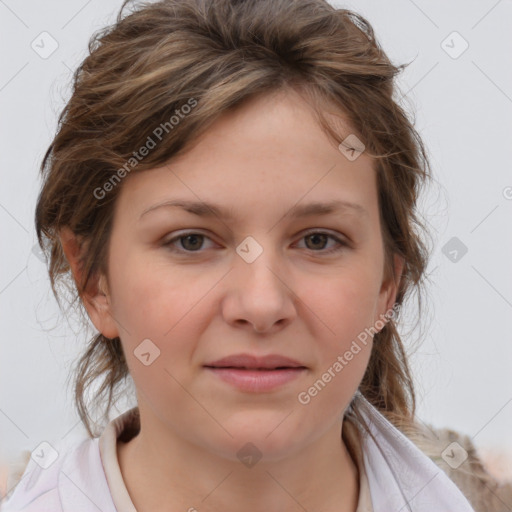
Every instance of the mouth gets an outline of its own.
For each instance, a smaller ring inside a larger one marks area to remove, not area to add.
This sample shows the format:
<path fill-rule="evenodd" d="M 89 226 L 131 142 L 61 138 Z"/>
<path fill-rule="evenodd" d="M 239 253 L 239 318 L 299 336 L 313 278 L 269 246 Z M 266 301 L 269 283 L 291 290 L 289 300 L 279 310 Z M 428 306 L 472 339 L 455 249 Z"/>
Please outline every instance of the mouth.
<path fill-rule="evenodd" d="M 305 369 L 306 367 L 301 366 L 293 367 L 289 366 L 271 367 L 254 367 L 246 366 L 248 367 L 240 366 L 222 366 L 204 365 L 205 368 L 226 369 L 244 370 L 259 371 L 274 371 L 278 370 L 297 369 Z"/>
<path fill-rule="evenodd" d="M 286 357 L 278 355 L 272 355 L 261 357 L 254 356 L 246 354 L 233 355 L 208 364 L 203 367 L 222 381 L 242 391 L 255 393 L 270 392 L 290 382 L 306 372 L 308 368 L 296 361 Z"/>
<path fill-rule="evenodd" d="M 272 354 L 261 356 L 246 354 L 234 354 L 206 364 L 205 367 L 222 368 L 249 369 L 254 370 L 270 370 L 294 368 L 306 368 L 300 362 L 285 356 L 277 354 Z"/>

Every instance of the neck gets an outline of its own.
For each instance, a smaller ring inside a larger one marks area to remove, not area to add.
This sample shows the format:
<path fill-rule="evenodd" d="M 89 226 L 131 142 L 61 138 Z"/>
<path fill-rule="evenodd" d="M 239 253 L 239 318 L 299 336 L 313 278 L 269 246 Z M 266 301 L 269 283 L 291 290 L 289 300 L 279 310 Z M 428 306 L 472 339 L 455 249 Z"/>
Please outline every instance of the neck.
<path fill-rule="evenodd" d="M 174 510 L 210 512 L 221 510 L 225 512 L 237 511 L 243 508 L 256 512 L 310 511 L 319 510 L 327 512 L 356 512 L 359 490 L 358 470 L 341 436 L 342 424 L 341 418 L 320 437 L 304 448 L 285 458 L 275 461 L 259 461 L 252 467 L 227 459 L 168 432 L 163 436 L 142 428 L 137 436 L 126 443 L 118 442 L 118 459 L 125 484 L 136 509 L 140 512 L 166 510 Z"/>

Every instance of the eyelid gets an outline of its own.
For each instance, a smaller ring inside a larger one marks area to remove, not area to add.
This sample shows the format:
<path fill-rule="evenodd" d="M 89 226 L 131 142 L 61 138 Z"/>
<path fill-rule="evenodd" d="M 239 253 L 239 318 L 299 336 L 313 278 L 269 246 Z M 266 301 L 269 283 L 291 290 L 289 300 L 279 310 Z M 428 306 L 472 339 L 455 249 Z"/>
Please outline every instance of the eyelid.
<path fill-rule="evenodd" d="M 310 253 L 317 253 L 320 255 L 327 255 L 336 253 L 342 250 L 347 249 L 351 247 L 351 243 L 346 236 L 335 233 L 327 229 L 319 228 L 310 228 L 300 234 L 300 240 L 304 239 L 303 238 L 312 234 L 321 234 L 326 235 L 330 238 L 335 240 L 338 245 L 330 249 L 316 251 L 309 249 Z"/>
<path fill-rule="evenodd" d="M 194 230 L 186 230 L 174 232 L 175 234 L 170 238 L 164 238 L 162 244 L 165 247 L 171 247 L 173 243 L 180 240 L 180 239 L 190 235 L 201 235 L 206 239 L 210 240 L 215 243 L 210 236 L 206 234 L 199 229 Z M 183 249 L 173 251 L 175 252 L 179 252 L 183 254 L 190 254 L 203 252 L 203 250 L 199 251 L 187 251 Z"/>
<path fill-rule="evenodd" d="M 324 228 L 310 228 L 300 233 L 301 238 L 307 236 L 311 234 L 316 234 L 318 233 L 327 235 L 337 239 L 341 242 L 348 244 L 350 240 L 346 235 Z"/>
<path fill-rule="evenodd" d="M 301 240 L 307 236 L 314 234 L 322 234 L 336 241 L 338 246 L 330 249 L 314 251 L 316 250 L 305 249 L 311 253 L 317 253 L 320 255 L 325 255 L 338 252 L 343 249 L 351 248 L 351 244 L 346 236 L 335 233 L 327 229 L 319 228 L 311 228 L 300 233 L 299 240 Z M 201 229 L 191 230 L 179 231 L 171 238 L 164 241 L 162 245 L 173 252 L 185 255 L 191 255 L 195 253 L 200 254 L 205 251 L 203 249 L 196 251 L 188 251 L 184 249 L 176 249 L 172 248 L 173 244 L 183 238 L 190 235 L 199 235 L 215 243 L 210 236 L 204 233 Z"/>

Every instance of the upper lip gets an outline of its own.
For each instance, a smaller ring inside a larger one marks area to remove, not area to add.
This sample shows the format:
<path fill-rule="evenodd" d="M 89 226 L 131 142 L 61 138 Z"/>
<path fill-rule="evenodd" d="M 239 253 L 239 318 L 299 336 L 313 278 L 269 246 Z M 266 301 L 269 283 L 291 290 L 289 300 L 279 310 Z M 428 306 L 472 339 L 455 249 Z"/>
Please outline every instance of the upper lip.
<path fill-rule="evenodd" d="M 293 359 L 277 354 L 273 354 L 262 356 L 256 356 L 248 354 L 235 354 L 203 365 L 209 367 L 229 367 L 255 369 L 259 368 L 272 369 L 284 367 L 285 368 L 305 368 L 305 366 Z"/>

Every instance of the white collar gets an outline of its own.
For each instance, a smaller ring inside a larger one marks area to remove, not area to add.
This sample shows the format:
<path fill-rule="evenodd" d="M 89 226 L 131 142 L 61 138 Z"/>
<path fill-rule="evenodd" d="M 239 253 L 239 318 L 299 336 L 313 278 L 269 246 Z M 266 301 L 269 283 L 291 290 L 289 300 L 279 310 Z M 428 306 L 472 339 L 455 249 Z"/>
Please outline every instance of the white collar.
<path fill-rule="evenodd" d="M 361 426 L 364 462 L 374 509 L 375 512 L 475 512 L 460 490 L 440 468 L 389 421 L 358 391 L 352 403 L 364 418 L 375 440 Z"/>
<path fill-rule="evenodd" d="M 350 407 L 357 407 L 372 436 L 359 424 L 355 423 L 361 433 L 361 449 L 374 512 L 475 512 L 463 494 L 444 472 L 358 392 Z M 102 467 L 98 438 L 83 441 L 69 452 L 62 445 L 60 452 L 65 455 L 45 470 L 30 460 L 25 476 L 16 488 L 11 502 L 7 501 L 7 510 L 19 510 L 21 504 L 29 507 L 22 509 L 34 512 L 42 508 L 74 512 L 84 512 L 98 508 L 105 512 L 117 512 Z M 110 442 L 115 445 L 118 430 L 134 410 L 130 410 L 114 420 L 108 431 L 112 437 Z M 27 505 L 33 501 L 33 506 Z"/>

